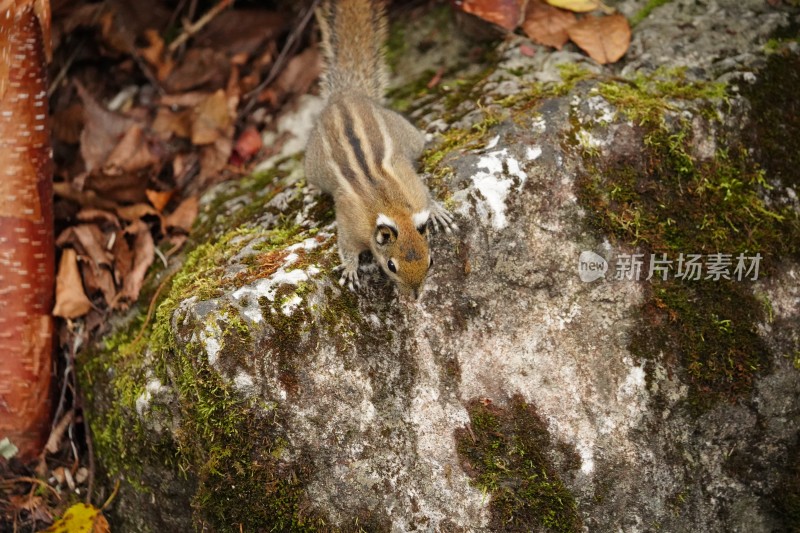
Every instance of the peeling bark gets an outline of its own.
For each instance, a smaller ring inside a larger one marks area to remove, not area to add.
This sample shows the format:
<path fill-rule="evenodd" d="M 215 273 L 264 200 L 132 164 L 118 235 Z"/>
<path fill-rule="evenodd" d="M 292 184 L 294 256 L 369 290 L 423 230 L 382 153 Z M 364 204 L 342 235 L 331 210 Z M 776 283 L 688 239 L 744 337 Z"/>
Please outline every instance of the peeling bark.
<path fill-rule="evenodd" d="M 52 157 L 49 136 L 45 51 L 49 24 L 49 1 L 0 1 L 0 140 L 0 438 L 7 437 L 17 446 L 23 459 L 39 453 L 49 430 L 51 411 L 50 397 L 52 368 L 52 318 L 54 266 L 52 195 Z"/>

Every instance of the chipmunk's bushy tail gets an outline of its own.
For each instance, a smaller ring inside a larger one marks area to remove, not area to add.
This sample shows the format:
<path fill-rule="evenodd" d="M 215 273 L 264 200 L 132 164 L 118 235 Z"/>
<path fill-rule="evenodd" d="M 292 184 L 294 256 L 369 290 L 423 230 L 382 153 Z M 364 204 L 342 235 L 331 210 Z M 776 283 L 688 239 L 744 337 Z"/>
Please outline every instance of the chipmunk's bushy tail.
<path fill-rule="evenodd" d="M 337 93 L 355 91 L 362 92 L 378 100 L 383 99 L 387 83 L 387 75 L 383 48 L 387 35 L 385 8 L 382 0 L 325 0 L 316 14 L 322 33 L 322 47 L 326 62 L 323 78 L 323 96 L 330 96 Z"/>

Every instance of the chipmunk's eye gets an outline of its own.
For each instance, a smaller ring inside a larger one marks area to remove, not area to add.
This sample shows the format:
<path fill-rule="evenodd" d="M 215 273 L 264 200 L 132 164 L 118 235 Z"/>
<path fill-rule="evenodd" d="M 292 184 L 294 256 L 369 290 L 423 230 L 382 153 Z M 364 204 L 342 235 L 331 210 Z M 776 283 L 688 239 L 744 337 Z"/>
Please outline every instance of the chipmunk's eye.
<path fill-rule="evenodd" d="M 392 273 L 396 273 L 397 271 L 396 267 L 393 261 L 393 260 L 390 259 L 387 264 L 387 266 Z"/>

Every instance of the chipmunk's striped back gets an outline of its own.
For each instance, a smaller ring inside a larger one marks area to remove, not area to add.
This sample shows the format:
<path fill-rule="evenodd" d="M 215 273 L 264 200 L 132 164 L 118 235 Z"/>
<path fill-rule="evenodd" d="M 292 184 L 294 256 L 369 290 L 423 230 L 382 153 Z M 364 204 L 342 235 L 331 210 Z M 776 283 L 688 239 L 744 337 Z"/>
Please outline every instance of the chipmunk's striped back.
<path fill-rule="evenodd" d="M 382 49 L 386 39 L 386 22 L 383 2 L 379 0 L 325 0 L 317 15 L 322 34 L 322 47 L 326 62 L 326 67 L 323 77 L 323 97 L 355 90 L 362 92 L 379 101 L 383 99 L 387 83 L 386 67 Z"/>
<path fill-rule="evenodd" d="M 427 190 L 415 174 L 413 162 L 422 150 L 423 142 L 421 134 L 400 116 L 393 112 L 376 105 L 365 97 L 341 95 L 332 99 L 319 121 L 321 155 L 329 174 L 336 177 L 333 183 L 325 184 L 324 189 L 334 194 L 336 190 L 356 195 L 371 206 L 388 203 L 405 205 L 410 209 L 422 209 L 427 205 L 428 197 Z"/>

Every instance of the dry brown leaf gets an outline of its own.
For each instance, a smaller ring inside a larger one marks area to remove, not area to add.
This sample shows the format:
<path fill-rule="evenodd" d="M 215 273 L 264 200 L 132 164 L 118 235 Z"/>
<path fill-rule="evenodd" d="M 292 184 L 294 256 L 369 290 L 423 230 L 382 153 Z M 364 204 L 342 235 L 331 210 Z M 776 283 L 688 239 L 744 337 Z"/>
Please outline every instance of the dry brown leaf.
<path fill-rule="evenodd" d="M 569 39 L 566 29 L 578 22 L 574 13 L 557 8 L 538 0 L 531 0 L 528 5 L 525 20 L 522 24 L 522 28 L 526 35 L 533 41 L 546 46 L 550 46 L 560 50 Z"/>
<path fill-rule="evenodd" d="M 101 512 L 95 519 L 93 527 L 92 533 L 110 533 L 110 526 L 107 520 Z"/>
<path fill-rule="evenodd" d="M 100 32 L 102 36 L 103 42 L 107 47 L 121 54 L 131 54 L 134 52 L 133 39 L 122 23 L 122 19 L 114 8 L 116 6 L 110 6 L 108 10 L 101 15 L 99 20 L 100 26 Z"/>
<path fill-rule="evenodd" d="M 138 124 L 133 124 L 126 132 L 116 147 L 112 150 L 103 166 L 103 172 L 109 175 L 115 175 L 134 172 L 156 165 L 159 161 L 151 151 L 142 129 Z"/>
<path fill-rule="evenodd" d="M 169 202 L 173 195 L 175 191 L 174 190 L 166 191 L 160 191 L 149 189 L 145 191 L 149 201 L 158 212 L 162 212 L 164 208 Z"/>
<path fill-rule="evenodd" d="M 174 180 L 176 187 L 181 188 L 185 186 L 189 181 L 198 171 L 200 166 L 199 160 L 199 156 L 195 151 L 187 154 L 178 154 L 174 159 L 172 163 Z"/>
<path fill-rule="evenodd" d="M 97 223 L 101 228 L 106 230 L 110 228 L 115 229 L 119 229 L 120 225 L 118 217 L 114 214 L 108 211 L 89 207 L 91 208 L 83 208 L 77 213 L 76 218 L 79 221 L 85 223 Z"/>
<path fill-rule="evenodd" d="M 82 281 L 77 262 L 77 253 L 71 247 L 63 250 L 59 266 L 56 283 L 56 302 L 53 312 L 54 316 L 70 319 L 82 316 L 90 310 L 92 306 L 84 291 Z"/>
<path fill-rule="evenodd" d="M 596 61 L 601 64 L 613 63 L 619 60 L 625 53 L 630 45 L 631 33 L 630 25 L 625 17 L 621 14 L 599 17 L 587 16 L 567 30 L 570 39 Z"/>
<path fill-rule="evenodd" d="M 181 203 L 171 214 L 167 216 L 165 221 L 167 228 L 176 228 L 188 233 L 190 230 L 197 216 L 199 203 L 197 197 L 192 196 L 185 199 Z"/>
<path fill-rule="evenodd" d="M 75 188 L 69 183 L 61 182 L 52 184 L 55 196 L 69 200 L 81 206 L 86 207 L 103 209 L 108 210 L 113 210 L 117 207 L 116 203 L 98 196 L 95 192 L 90 190 L 86 191 L 82 191 Z"/>
<path fill-rule="evenodd" d="M 150 176 L 157 173 L 158 168 L 154 167 L 137 172 L 124 172 L 120 174 L 93 173 L 87 176 L 84 186 L 85 192 L 95 192 L 94 205 L 103 208 L 113 208 L 117 204 L 142 202 L 146 201 L 145 189 Z"/>
<path fill-rule="evenodd" d="M 168 257 L 172 256 L 175 253 L 183 246 L 188 239 L 188 234 L 177 234 L 169 236 L 167 240 L 172 244 L 172 247 L 164 254 Z"/>
<path fill-rule="evenodd" d="M 262 137 L 256 128 L 250 126 L 242 132 L 236 142 L 234 150 L 245 162 L 251 158 L 262 148 L 263 144 Z"/>
<path fill-rule="evenodd" d="M 322 64 L 321 55 L 317 47 L 309 47 L 303 52 L 294 56 L 287 65 L 275 82 L 265 91 L 259 95 L 259 101 L 269 101 L 270 105 L 277 106 L 286 99 L 289 94 L 306 94 L 321 73 Z"/>
<path fill-rule="evenodd" d="M 96 264 L 90 261 L 86 261 L 79 257 L 81 265 L 81 272 L 84 283 L 85 292 L 93 297 L 102 294 L 104 300 L 108 303 L 113 302 L 116 296 L 117 290 L 112 273 L 110 269 Z"/>
<path fill-rule="evenodd" d="M 51 432 L 45 447 L 46 453 L 55 454 L 59 449 L 61 440 L 66 430 L 72 422 L 74 418 L 74 411 L 68 411 L 54 427 Z"/>
<path fill-rule="evenodd" d="M 84 118 L 85 125 L 80 137 L 81 145 L 81 152 L 87 171 L 91 173 L 95 169 L 101 168 L 105 163 L 108 156 L 117 145 L 125 133 L 135 124 L 134 120 L 109 111 L 95 101 L 80 83 L 76 82 L 78 92 L 83 102 Z"/>
<path fill-rule="evenodd" d="M 133 261 L 133 251 L 129 245 L 125 231 L 117 231 L 112 250 L 114 258 L 114 280 L 118 286 L 122 286 L 125 278 L 127 277 L 131 269 Z"/>
<path fill-rule="evenodd" d="M 164 82 L 165 89 L 171 93 L 180 93 L 202 87 L 214 90 L 223 87 L 227 81 L 230 68 L 230 62 L 224 52 L 208 48 L 196 48 L 192 47 L 186 52 L 180 64 L 176 66 Z"/>
<path fill-rule="evenodd" d="M 131 222 L 137 221 L 143 217 L 150 215 L 158 217 L 160 216 L 159 212 L 151 205 L 143 203 L 139 203 L 127 206 L 121 206 L 116 209 L 117 214 L 124 220 Z"/>
<path fill-rule="evenodd" d="M 18 510 L 23 510 L 33 512 L 43 504 L 43 500 L 41 496 L 37 496 L 32 492 L 20 495 L 11 494 L 8 498 L 8 501 L 13 509 Z"/>
<path fill-rule="evenodd" d="M 61 30 L 66 34 L 71 34 L 81 27 L 87 27 L 91 26 L 97 22 L 101 13 L 107 6 L 103 3 L 97 3 L 95 4 L 82 4 L 74 6 L 63 19 L 59 20 L 60 26 L 62 26 Z"/>
<path fill-rule="evenodd" d="M 200 170 L 196 181 L 199 189 L 202 190 L 209 185 L 220 181 L 220 175 L 222 171 L 226 167 L 232 152 L 232 140 L 225 138 L 220 138 L 212 145 L 202 147 L 200 158 Z"/>
<path fill-rule="evenodd" d="M 225 51 L 230 57 L 240 54 L 250 55 L 259 51 L 267 41 L 276 40 L 285 30 L 287 21 L 285 14 L 258 9 L 239 8 L 224 11 L 215 17 L 194 39 L 197 46 Z"/>
<path fill-rule="evenodd" d="M 148 226 L 139 220 L 128 226 L 127 233 L 135 235 L 133 246 L 133 263 L 130 271 L 123 281 L 123 288 L 118 294 L 113 304 L 113 308 L 118 308 L 125 307 L 128 302 L 132 302 L 137 299 L 143 283 L 147 270 L 154 260 L 155 254 L 154 242 L 149 230 Z"/>
<path fill-rule="evenodd" d="M 227 97 L 224 91 L 220 89 L 197 106 L 194 111 L 191 140 L 193 144 L 200 145 L 205 145 L 212 144 L 222 137 L 228 136 L 228 130 L 232 123 L 232 118 L 229 112 Z"/>
<path fill-rule="evenodd" d="M 107 302 L 112 301 L 117 291 L 111 271 L 113 257 L 104 244 L 108 241 L 105 234 L 94 224 L 78 224 L 63 231 L 56 242 L 58 246 L 64 248 L 68 246 L 78 254 L 81 276 L 83 282 L 84 294 L 94 297 L 100 293 Z"/>
<path fill-rule="evenodd" d="M 160 34 L 155 29 L 147 29 L 144 33 L 144 39 L 148 42 L 147 46 L 139 49 L 139 53 L 149 64 L 155 68 L 156 78 L 160 81 L 164 81 L 169 75 L 174 67 L 174 62 L 170 55 L 165 54 L 165 44 Z"/>
<path fill-rule="evenodd" d="M 105 236 L 98 226 L 91 224 L 79 224 L 71 228 L 75 236 L 86 254 L 95 265 L 100 266 L 110 266 L 112 258 L 105 245 L 106 240 Z"/>
<path fill-rule="evenodd" d="M 161 106 L 178 107 L 195 107 L 212 95 L 213 93 L 205 91 L 192 91 L 179 94 L 171 95 L 170 94 L 164 95 L 159 99 L 159 103 Z"/>
<path fill-rule="evenodd" d="M 152 125 L 152 130 L 158 134 L 161 139 L 168 140 L 174 135 L 178 137 L 189 138 L 191 134 L 192 110 L 186 109 L 176 112 L 164 107 L 159 107 L 156 116 Z M 201 93 L 192 93 L 196 95 Z"/>
<path fill-rule="evenodd" d="M 464 0 L 461 5 L 462 10 L 501 27 L 507 30 L 512 31 L 518 27 L 522 19 L 524 4 L 524 0 Z"/>

